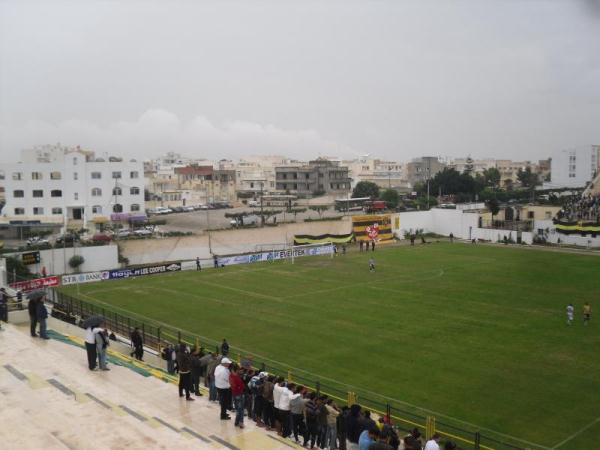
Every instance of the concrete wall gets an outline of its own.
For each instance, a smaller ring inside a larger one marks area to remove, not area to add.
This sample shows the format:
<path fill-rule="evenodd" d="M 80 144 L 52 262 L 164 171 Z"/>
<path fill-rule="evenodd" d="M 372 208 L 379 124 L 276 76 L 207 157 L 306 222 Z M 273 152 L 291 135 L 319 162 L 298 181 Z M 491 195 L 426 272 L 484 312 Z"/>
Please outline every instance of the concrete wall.
<path fill-rule="evenodd" d="M 497 229 L 477 228 L 473 228 L 472 239 L 480 239 L 493 242 L 498 242 L 498 240 L 503 240 L 504 236 L 516 242 L 519 235 L 519 232 L 506 230 Z M 533 242 L 533 232 L 520 232 L 521 239 L 523 243 L 531 245 Z"/>
<path fill-rule="evenodd" d="M 295 234 L 302 234 L 317 235 L 329 233 L 334 234 L 346 234 L 351 232 L 351 218 L 346 216 L 343 220 L 337 221 L 310 222 L 287 224 L 271 227 L 227 230 L 210 232 L 210 242 L 213 252 L 219 255 L 242 253 L 256 251 L 259 245 L 291 243 Z M 205 234 L 200 236 L 191 236 L 176 238 L 152 239 L 124 241 L 120 244 L 124 255 L 130 260 L 130 264 L 142 264 L 161 261 L 170 261 L 200 258 L 209 260 L 211 256 L 209 250 L 209 236 Z"/>
<path fill-rule="evenodd" d="M 79 272 L 91 272 L 119 268 L 118 257 L 118 249 L 116 245 L 106 245 L 100 246 L 69 248 L 64 249 L 58 248 L 40 251 L 40 263 L 35 265 L 28 266 L 31 272 L 40 273 L 45 266 L 47 274 L 52 275 L 57 275 L 75 273 L 68 265 L 69 259 L 75 254 L 83 256 L 84 260 L 83 265 L 79 267 Z"/>
<path fill-rule="evenodd" d="M 400 239 L 409 233 L 421 229 L 425 232 L 430 232 L 442 235 L 449 236 L 451 232 L 456 238 L 463 239 L 471 239 L 472 232 L 478 225 L 478 214 L 460 210 L 448 209 L 433 209 L 426 211 L 404 212 L 393 216 L 399 218 L 399 227 L 396 227 L 396 221 L 392 218 L 393 231 Z"/>

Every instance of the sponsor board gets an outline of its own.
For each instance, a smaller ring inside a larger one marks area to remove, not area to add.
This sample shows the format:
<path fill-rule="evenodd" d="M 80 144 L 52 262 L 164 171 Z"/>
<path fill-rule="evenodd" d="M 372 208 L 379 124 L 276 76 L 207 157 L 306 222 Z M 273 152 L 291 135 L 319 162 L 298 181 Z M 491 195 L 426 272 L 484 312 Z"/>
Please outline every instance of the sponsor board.
<path fill-rule="evenodd" d="M 93 272 L 77 274 L 70 275 L 66 275 L 62 276 L 61 283 L 63 285 L 68 285 L 80 283 L 84 283 L 100 281 L 109 279 L 109 271 L 103 271 L 99 272 Z"/>
<path fill-rule="evenodd" d="M 333 247 L 330 245 L 326 245 L 322 246 L 305 248 L 298 248 L 257 253 L 254 254 L 219 257 L 218 260 L 219 266 L 224 265 L 248 264 L 258 262 L 278 260 L 289 258 L 293 255 L 295 257 L 324 255 L 329 254 L 333 251 Z"/>
<path fill-rule="evenodd" d="M 19 282 L 11 283 L 10 287 L 23 292 L 28 292 L 40 289 L 57 286 L 59 285 L 59 276 L 51 276 L 49 277 L 35 279 Z"/>
<path fill-rule="evenodd" d="M 31 265 L 40 263 L 40 253 L 39 251 L 35 251 L 33 252 L 28 252 L 22 253 L 21 257 L 22 259 L 23 264 L 27 265 Z"/>
<path fill-rule="evenodd" d="M 166 264 L 154 266 L 150 266 L 138 268 L 130 269 L 122 269 L 112 270 L 108 271 L 108 279 L 119 279 L 133 277 L 143 276 L 177 271 L 181 271 L 181 263 L 174 263 L 166 265 Z"/>

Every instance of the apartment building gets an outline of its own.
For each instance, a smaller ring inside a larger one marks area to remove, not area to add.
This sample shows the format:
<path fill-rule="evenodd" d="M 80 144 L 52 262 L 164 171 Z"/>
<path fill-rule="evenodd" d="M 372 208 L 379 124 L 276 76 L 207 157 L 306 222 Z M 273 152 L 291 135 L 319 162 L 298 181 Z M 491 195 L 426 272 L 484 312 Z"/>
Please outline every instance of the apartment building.
<path fill-rule="evenodd" d="M 134 160 L 128 162 L 116 157 L 96 158 L 93 152 L 83 150 L 79 148 L 55 147 L 48 151 L 47 147 L 23 150 L 22 155 L 23 162 L 4 164 L 0 164 L 0 183 L 5 189 L 6 204 L 2 211 L 0 221 L 5 224 L 18 226 L 29 225 L 48 225 L 91 228 L 95 224 L 124 220 L 133 216 L 145 215 L 143 164 Z"/>
<path fill-rule="evenodd" d="M 329 194 L 337 196 L 345 196 L 350 192 L 351 186 L 351 180 L 348 173 L 348 167 L 340 165 L 338 161 L 333 161 L 322 158 L 311 161 L 306 165 L 300 165 L 277 167 L 275 168 L 276 182 L 276 190 L 282 192 L 288 192 L 295 195 L 306 196 Z"/>

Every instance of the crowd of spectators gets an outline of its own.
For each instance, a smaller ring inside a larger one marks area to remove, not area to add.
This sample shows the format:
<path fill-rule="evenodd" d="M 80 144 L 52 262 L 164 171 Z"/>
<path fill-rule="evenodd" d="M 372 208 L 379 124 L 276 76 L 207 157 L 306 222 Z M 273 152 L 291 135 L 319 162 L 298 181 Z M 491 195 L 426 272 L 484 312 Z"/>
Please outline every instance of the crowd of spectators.
<path fill-rule="evenodd" d="M 580 197 L 572 197 L 564 203 L 562 208 L 557 215 L 557 219 L 569 222 L 586 221 L 600 222 L 600 194 L 590 194 Z"/>
<path fill-rule="evenodd" d="M 220 403 L 220 420 L 231 420 L 230 412 L 235 413 L 234 426 L 244 429 L 244 419 L 254 421 L 256 425 L 310 449 L 349 450 L 397 450 L 401 448 L 408 450 L 439 450 L 440 435 L 434 435 L 426 443 L 416 427 L 405 436 L 386 417 L 372 418 L 369 411 L 356 404 L 349 407 L 339 405 L 331 398 L 272 374 L 236 364 L 223 354 L 207 353 L 201 348 L 189 348 L 183 343 L 176 347 L 168 346 L 163 353 L 169 373 L 180 372 L 179 395 L 191 399 L 191 393 L 200 397 L 200 381 L 208 389 L 209 401 Z M 457 447 L 448 440 L 443 448 L 451 450 Z"/>

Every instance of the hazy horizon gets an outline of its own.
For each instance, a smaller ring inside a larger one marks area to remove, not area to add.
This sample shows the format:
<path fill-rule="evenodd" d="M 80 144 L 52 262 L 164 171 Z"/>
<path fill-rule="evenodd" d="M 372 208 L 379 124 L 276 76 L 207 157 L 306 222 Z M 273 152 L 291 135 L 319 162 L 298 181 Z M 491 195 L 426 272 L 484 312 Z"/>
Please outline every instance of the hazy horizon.
<path fill-rule="evenodd" d="M 131 158 L 146 159 L 172 151 L 196 158 L 232 159 L 259 154 L 274 154 L 303 159 L 324 155 L 349 159 L 365 154 L 403 162 L 422 155 L 529 160 L 546 159 L 562 149 L 600 144 L 600 0 L 555 1 L 330 1 L 171 2 L 147 1 L 109 2 L 60 0 L 49 2 L 0 0 L 0 158 L 5 162 L 18 160 L 20 149 L 58 142 Z"/>

